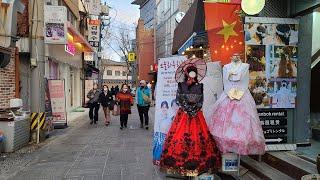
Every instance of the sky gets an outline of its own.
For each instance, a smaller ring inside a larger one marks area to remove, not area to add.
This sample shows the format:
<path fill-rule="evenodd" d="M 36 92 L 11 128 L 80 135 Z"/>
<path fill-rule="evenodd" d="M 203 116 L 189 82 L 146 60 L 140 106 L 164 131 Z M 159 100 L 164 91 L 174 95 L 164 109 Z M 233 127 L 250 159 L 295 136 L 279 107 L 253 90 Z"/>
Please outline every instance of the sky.
<path fill-rule="evenodd" d="M 107 41 L 109 45 L 105 44 L 107 43 L 102 43 L 104 44 L 103 49 L 103 53 L 106 58 L 110 58 L 111 60 L 120 61 L 120 57 L 115 51 L 119 50 L 117 43 L 112 36 L 116 35 L 119 30 L 119 27 L 125 27 L 129 29 L 130 31 L 130 36 L 133 40 L 135 37 L 135 29 L 140 15 L 139 14 L 139 6 L 130 4 L 134 0 L 102 0 L 102 2 L 106 2 L 108 6 L 110 6 L 111 7 L 110 12 L 111 21 L 110 26 L 108 29 L 108 33 L 112 34 L 105 40 Z"/>

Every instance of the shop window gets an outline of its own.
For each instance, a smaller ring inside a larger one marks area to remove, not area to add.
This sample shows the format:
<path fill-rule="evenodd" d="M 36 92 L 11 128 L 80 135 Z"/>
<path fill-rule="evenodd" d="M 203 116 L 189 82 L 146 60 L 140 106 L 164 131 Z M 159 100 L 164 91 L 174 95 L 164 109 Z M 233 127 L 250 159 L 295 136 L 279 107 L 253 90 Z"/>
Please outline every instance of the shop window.
<path fill-rule="evenodd" d="M 123 71 L 122 74 L 123 76 L 127 76 L 127 75 L 126 71 Z"/>
<path fill-rule="evenodd" d="M 112 70 L 107 70 L 107 75 L 112 76 Z"/>
<path fill-rule="evenodd" d="M 115 71 L 115 76 L 120 76 L 120 71 Z"/>

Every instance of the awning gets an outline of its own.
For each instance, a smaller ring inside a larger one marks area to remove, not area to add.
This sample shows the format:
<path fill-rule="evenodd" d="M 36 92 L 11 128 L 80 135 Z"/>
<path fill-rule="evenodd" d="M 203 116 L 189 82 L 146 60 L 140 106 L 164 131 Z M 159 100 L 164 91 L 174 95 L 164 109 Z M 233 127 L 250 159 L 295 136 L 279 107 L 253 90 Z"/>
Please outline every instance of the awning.
<path fill-rule="evenodd" d="M 205 30 L 205 24 L 204 5 L 203 0 L 195 0 L 186 14 L 180 23 L 176 28 L 174 32 L 173 44 L 172 51 L 173 54 L 177 54 L 179 49 L 183 46 L 188 39 L 195 33 L 204 32 Z"/>
<path fill-rule="evenodd" d="M 86 52 L 94 52 L 94 49 L 92 47 L 84 37 L 83 37 L 69 22 L 67 26 L 68 28 L 68 33 L 70 33 L 73 37 L 73 43 L 79 43 L 83 45 L 83 51 Z"/>
<path fill-rule="evenodd" d="M 206 32 L 200 32 L 198 33 L 193 33 L 189 39 L 188 37 L 188 39 L 178 50 L 178 54 L 182 54 L 182 52 L 184 52 L 191 46 L 195 46 L 193 47 L 199 46 L 197 47 L 203 46 L 208 44 L 208 37 Z"/>

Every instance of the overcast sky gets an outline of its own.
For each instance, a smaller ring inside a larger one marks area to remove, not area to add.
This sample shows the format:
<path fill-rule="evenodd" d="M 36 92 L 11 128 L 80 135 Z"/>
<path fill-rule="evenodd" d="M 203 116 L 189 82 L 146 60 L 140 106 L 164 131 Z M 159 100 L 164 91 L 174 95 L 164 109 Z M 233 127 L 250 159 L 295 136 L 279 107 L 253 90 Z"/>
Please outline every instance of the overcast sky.
<path fill-rule="evenodd" d="M 108 3 L 106 4 L 111 7 L 110 12 L 111 21 L 109 31 L 110 34 L 116 35 L 119 30 L 119 27 L 128 27 L 128 29 L 130 29 L 132 39 L 133 38 L 135 38 L 135 28 L 137 24 L 139 17 L 139 6 L 130 4 L 134 0 L 101 0 Z M 109 45 L 105 45 L 104 48 L 104 55 L 109 58 L 113 60 L 120 61 L 120 56 L 113 50 L 118 51 L 119 49 L 116 42 L 114 40 L 108 41 L 112 48 L 110 48 Z"/>

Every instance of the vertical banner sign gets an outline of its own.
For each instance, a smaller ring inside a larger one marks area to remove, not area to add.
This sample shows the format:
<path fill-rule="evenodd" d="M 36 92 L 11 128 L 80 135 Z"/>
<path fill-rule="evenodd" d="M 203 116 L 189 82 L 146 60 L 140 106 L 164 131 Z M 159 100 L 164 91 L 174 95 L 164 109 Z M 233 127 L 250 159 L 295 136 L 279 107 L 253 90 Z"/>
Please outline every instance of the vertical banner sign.
<path fill-rule="evenodd" d="M 254 98 L 258 108 L 295 108 L 296 100 L 297 78 L 298 46 L 298 20 L 294 19 L 271 18 L 251 17 L 246 17 L 244 26 L 245 34 L 245 60 L 250 66 L 250 82 L 249 89 Z"/>
<path fill-rule="evenodd" d="M 223 3 L 215 3 L 205 2 L 204 7 L 205 11 L 206 29 L 207 27 L 208 38 L 210 49 L 211 59 L 214 61 L 221 61 L 222 65 L 229 63 L 232 56 L 236 53 L 242 55 L 244 51 L 244 43 L 243 24 L 239 15 L 241 8 L 239 4 Z"/>
<path fill-rule="evenodd" d="M 66 124 L 67 122 L 66 112 L 65 93 L 64 88 L 65 90 L 64 84 L 64 80 L 49 80 L 49 91 L 51 99 L 52 111 L 53 119 L 53 123 Z"/>
<path fill-rule="evenodd" d="M 100 21 L 98 20 L 92 20 L 92 19 L 88 21 L 88 41 L 93 48 L 94 48 L 97 53 L 98 51 L 99 46 L 100 32 Z"/>
<path fill-rule="evenodd" d="M 67 8 L 64 6 L 57 6 L 45 5 L 44 8 L 44 37 L 45 43 L 52 44 L 66 44 L 67 40 L 67 28 L 66 24 L 67 20 Z"/>
<path fill-rule="evenodd" d="M 176 57 L 163 58 L 159 59 L 158 74 L 157 78 L 158 80 L 156 87 L 156 105 L 154 129 L 153 150 L 153 161 L 155 165 L 159 165 L 159 163 L 166 135 L 171 126 L 171 124 L 178 109 L 178 107 L 175 99 L 176 97 L 176 93 L 178 84 L 175 79 L 175 73 L 180 64 L 186 60 L 186 57 L 182 56 L 174 56 Z"/>

